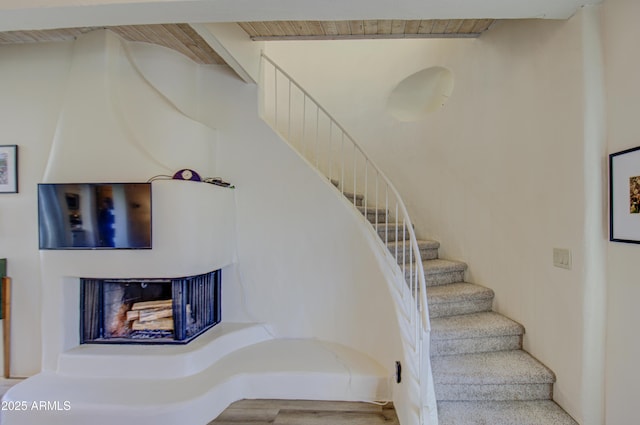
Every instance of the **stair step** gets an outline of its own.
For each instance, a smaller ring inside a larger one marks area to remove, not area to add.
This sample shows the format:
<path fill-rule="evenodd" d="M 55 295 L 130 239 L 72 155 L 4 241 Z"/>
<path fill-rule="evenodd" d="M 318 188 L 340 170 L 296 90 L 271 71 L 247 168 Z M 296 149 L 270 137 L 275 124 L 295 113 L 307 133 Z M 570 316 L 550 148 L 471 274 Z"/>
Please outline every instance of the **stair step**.
<path fill-rule="evenodd" d="M 523 326 L 505 316 L 492 312 L 483 312 L 472 314 L 435 318 L 431 321 L 431 355 L 435 356 L 487 352 L 511 350 L 518 350 L 522 348 L 522 336 L 524 332 Z"/>
<path fill-rule="evenodd" d="M 438 403 L 438 419 L 439 425 L 485 425 L 489 424 L 496 425 L 578 425 L 576 421 L 554 402 L 549 400 L 538 400 L 534 401 L 509 401 L 475 402 L 466 401 L 460 402 L 443 401 Z"/>
<path fill-rule="evenodd" d="M 555 376 L 552 371 L 524 351 L 520 350 L 494 352 L 431 357 L 431 362 L 437 400 L 462 401 L 536 400 L 551 399 L 555 380 Z"/>
<path fill-rule="evenodd" d="M 346 197 L 353 203 L 357 206 L 362 206 L 364 203 L 364 195 L 360 194 L 355 194 L 352 192 L 343 191 L 342 194 Z M 341 190 L 339 186 L 339 181 L 335 179 L 330 179 L 330 182 L 339 190 Z"/>
<path fill-rule="evenodd" d="M 467 264 L 459 261 L 440 259 L 435 259 L 431 260 L 424 260 L 423 265 L 425 276 L 426 286 L 434 286 L 445 285 L 464 281 L 464 274 L 467 268 Z"/>
<path fill-rule="evenodd" d="M 437 286 L 450 284 L 464 281 L 464 274 L 467 268 L 466 263 L 452 260 L 438 259 L 431 260 L 425 260 L 422 262 L 425 276 L 425 280 L 426 286 Z M 405 262 L 405 277 L 408 281 L 411 277 L 412 273 L 415 273 L 415 266 L 407 260 Z"/>
<path fill-rule="evenodd" d="M 343 192 L 343 194 L 350 202 L 354 203 L 354 205 L 358 207 L 364 205 L 364 196 L 360 194 L 354 194 L 350 192 Z"/>
<path fill-rule="evenodd" d="M 387 220 L 387 210 L 383 208 L 373 208 L 367 205 L 366 210 L 366 214 L 367 220 L 373 224 L 378 223 L 385 223 Z M 365 212 L 365 206 L 357 206 L 357 208 L 364 216 Z M 389 222 L 395 222 L 395 219 L 388 218 Z"/>
<path fill-rule="evenodd" d="M 492 304 L 494 296 L 494 292 L 490 289 L 479 285 L 464 282 L 452 283 L 454 284 L 427 287 L 427 295 L 430 317 L 433 318 L 488 311 L 492 310 Z"/>
<path fill-rule="evenodd" d="M 398 225 L 389 223 L 391 224 L 384 225 L 386 224 L 377 224 L 377 232 L 380 237 L 383 241 L 392 242 L 406 240 L 410 239 L 410 234 L 408 228 L 400 224 Z"/>
<path fill-rule="evenodd" d="M 408 262 L 415 260 L 413 249 L 410 254 L 410 241 L 395 241 L 387 243 L 390 252 L 395 256 L 397 248 L 397 259 L 399 264 L 402 264 L 403 260 L 403 248 L 404 250 L 404 261 Z M 418 246 L 422 260 L 430 260 L 438 258 L 438 250 L 440 245 L 438 241 L 424 240 L 417 240 Z"/>

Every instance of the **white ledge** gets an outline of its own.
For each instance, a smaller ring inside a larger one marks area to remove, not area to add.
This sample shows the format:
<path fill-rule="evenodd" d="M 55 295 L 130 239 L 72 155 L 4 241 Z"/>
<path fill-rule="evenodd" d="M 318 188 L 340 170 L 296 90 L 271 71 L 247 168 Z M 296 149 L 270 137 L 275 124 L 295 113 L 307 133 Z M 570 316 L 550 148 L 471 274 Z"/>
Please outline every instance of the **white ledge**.
<path fill-rule="evenodd" d="M 94 425 L 131 425 L 152 424 L 156 425 L 205 424 L 215 418 L 232 402 L 243 399 L 283 399 L 361 401 L 390 401 L 390 373 L 377 362 L 364 354 L 339 344 L 314 340 L 274 339 L 246 347 L 227 355 L 202 372 L 185 378 L 173 379 L 87 378 L 43 372 L 11 388 L 2 399 L 8 405 L 25 402 L 27 407 L 25 411 L 0 411 L 0 422 L 4 425 Z M 33 402 L 42 400 L 58 403 L 60 409 L 31 409 Z"/>
<path fill-rule="evenodd" d="M 63 353 L 59 359 L 58 373 L 62 375 L 92 378 L 168 379 L 186 377 L 203 371 L 228 354 L 244 347 L 266 341 L 272 338 L 266 326 L 261 324 L 239 323 L 223 323 L 219 324 L 185 345 L 103 344 L 84 344 Z"/>

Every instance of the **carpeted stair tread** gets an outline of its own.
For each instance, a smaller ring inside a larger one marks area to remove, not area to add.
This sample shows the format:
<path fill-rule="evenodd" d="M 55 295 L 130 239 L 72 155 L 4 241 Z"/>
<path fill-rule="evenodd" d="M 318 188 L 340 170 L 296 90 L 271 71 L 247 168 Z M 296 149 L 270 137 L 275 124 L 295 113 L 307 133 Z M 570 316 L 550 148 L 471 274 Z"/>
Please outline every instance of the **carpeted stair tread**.
<path fill-rule="evenodd" d="M 390 224 L 379 223 L 376 230 L 379 236 L 383 241 L 392 242 L 397 241 L 408 240 L 410 236 L 409 229 L 405 226 L 401 224 L 389 223 Z M 376 226 L 377 225 L 373 224 L 375 230 Z"/>
<path fill-rule="evenodd" d="M 330 179 L 330 181 L 338 190 L 342 190 L 340 188 L 340 184 L 339 180 L 335 179 Z M 354 193 L 352 192 L 344 191 L 343 194 L 345 196 L 351 200 L 353 200 L 354 198 Z M 361 201 L 365 198 L 363 194 L 355 194 L 355 199 Z"/>
<path fill-rule="evenodd" d="M 443 384 L 486 385 L 527 384 L 551 384 L 556 381 L 553 372 L 526 352 L 521 350 L 512 350 L 496 352 L 432 357 L 432 367 L 435 384 Z"/>
<path fill-rule="evenodd" d="M 466 271 L 467 267 L 467 264 L 463 262 L 452 260 L 440 259 L 424 260 L 423 263 L 425 275 L 431 275 L 454 272 Z"/>
<path fill-rule="evenodd" d="M 548 400 L 536 400 L 532 401 L 443 401 L 438 403 L 438 413 L 439 425 L 578 425 L 576 421 L 563 410 L 555 402 Z"/>
<path fill-rule="evenodd" d="M 387 210 L 383 208 L 376 208 L 370 205 L 366 206 L 356 206 L 356 208 L 363 214 L 364 214 L 366 209 L 367 214 L 374 214 L 377 212 L 378 215 L 384 216 L 387 214 Z M 392 222 L 390 219 L 390 223 Z"/>
<path fill-rule="evenodd" d="M 375 210 L 367 207 L 366 212 L 366 219 L 374 226 L 377 221 L 378 225 L 383 225 L 388 222 L 389 223 L 395 223 L 395 219 L 392 217 L 388 217 L 384 209 Z M 360 211 L 361 214 L 365 215 L 365 208 L 362 206 L 355 207 Z"/>
<path fill-rule="evenodd" d="M 464 276 L 467 266 L 466 264 L 462 262 L 442 259 L 432 259 L 422 261 L 424 271 L 426 286 L 432 286 L 443 285 L 460 282 L 464 281 Z M 405 276 L 408 280 L 412 272 L 412 269 L 409 262 L 405 260 L 406 267 L 405 272 Z"/>
<path fill-rule="evenodd" d="M 487 311 L 485 312 L 432 318 L 431 323 L 431 337 L 430 352 L 432 356 L 453 355 L 460 354 L 512 350 L 522 350 L 522 336 L 525 330 L 521 325 L 499 314 Z"/>
<path fill-rule="evenodd" d="M 491 289 L 470 283 L 461 282 L 444 285 L 427 287 L 427 298 L 429 309 L 429 314 L 431 318 L 442 317 L 482 312 L 491 310 L 493 301 L 494 293 Z"/>
<path fill-rule="evenodd" d="M 431 336 L 432 340 L 439 340 L 501 336 L 516 335 L 521 335 L 525 332 L 523 326 L 512 320 L 504 316 L 494 312 L 483 312 L 471 314 L 461 315 L 438 318 L 434 318 L 431 322 Z"/>
<path fill-rule="evenodd" d="M 354 193 L 350 192 L 349 192 L 346 191 L 341 193 L 350 200 L 353 201 L 354 197 Z M 361 201 L 364 200 L 364 196 L 361 194 L 355 194 L 355 198 L 357 201 Z M 361 206 L 361 204 L 357 205 L 360 206 Z"/>
<path fill-rule="evenodd" d="M 452 283 L 453 284 L 430 287 L 427 288 L 427 297 L 429 305 L 433 304 L 458 302 L 481 299 L 493 299 L 495 293 L 490 289 L 476 284 L 465 282 Z"/>
<path fill-rule="evenodd" d="M 409 252 L 410 241 L 392 241 L 386 244 L 394 253 L 397 246 L 400 256 L 404 245 L 405 252 Z M 436 241 L 430 240 L 417 240 L 418 245 L 419 249 L 436 249 L 436 250 L 440 247 L 440 243 Z"/>

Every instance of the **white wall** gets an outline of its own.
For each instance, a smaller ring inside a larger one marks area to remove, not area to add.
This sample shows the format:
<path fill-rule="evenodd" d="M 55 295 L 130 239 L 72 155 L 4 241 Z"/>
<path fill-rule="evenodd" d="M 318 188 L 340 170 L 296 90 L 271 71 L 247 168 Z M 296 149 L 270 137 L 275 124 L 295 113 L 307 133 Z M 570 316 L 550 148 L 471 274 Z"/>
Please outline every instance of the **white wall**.
<path fill-rule="evenodd" d="M 220 138 L 217 168 L 222 178 L 236 185 L 238 232 L 238 264 L 235 284 L 241 292 L 240 304 L 249 318 L 272 324 L 278 336 L 290 338 L 310 337 L 337 341 L 371 355 L 391 370 L 394 361 L 400 355 L 393 306 L 383 277 L 358 225 L 361 219 L 344 200 L 335 197 L 334 189 L 303 161 L 258 118 L 256 86 L 244 84 L 226 69 L 219 67 L 201 74 L 203 121 L 219 129 Z"/>
<path fill-rule="evenodd" d="M 608 246 L 608 282 L 607 373 L 607 397 L 606 422 L 611 425 L 637 423 L 637 403 L 640 392 L 640 368 L 637 363 L 640 356 L 640 338 L 637 333 L 640 314 L 637 301 L 640 297 L 640 284 L 638 280 L 636 266 L 640 253 L 640 246 L 636 245 L 610 242 Z M 637 121 L 637 100 L 640 95 L 640 83 L 637 76 L 637 70 L 640 65 L 637 43 L 640 31 L 634 20 L 640 13 L 640 4 L 632 0 L 607 0 L 603 7 L 603 23 L 607 94 L 607 130 L 608 154 L 640 145 Z"/>
<path fill-rule="evenodd" d="M 0 47 L 0 120 L 0 144 L 19 144 L 19 194 L 0 195 L 0 255 L 8 259 L 8 272 L 13 279 L 12 374 L 18 377 L 31 375 L 39 370 L 41 349 L 40 340 L 40 276 L 38 249 L 36 184 L 42 180 L 62 101 L 73 45 L 69 43 L 59 43 L 23 46 L 4 46 Z"/>
<path fill-rule="evenodd" d="M 255 85 L 247 85 L 226 66 L 201 66 L 195 74 L 185 69 L 184 75 L 193 79 L 198 88 L 198 109 L 188 112 L 191 117 L 218 131 L 218 142 L 215 168 L 218 176 L 236 185 L 238 261 L 236 267 L 226 271 L 224 279 L 225 320 L 258 321 L 271 324 L 277 336 L 288 338 L 320 338 L 339 342 L 373 355 L 386 367 L 392 368 L 394 359 L 399 355 L 393 305 L 390 301 L 386 284 L 358 224 L 362 218 L 350 208 L 347 201 L 335 196 L 333 188 L 299 158 L 257 115 L 257 90 Z M 150 53 L 161 48 L 140 44 L 133 47 L 136 63 L 148 80 L 175 105 L 185 112 L 188 108 L 175 89 L 176 71 L 166 72 L 164 67 L 154 66 L 158 60 Z M 171 58 L 175 53 L 166 51 L 162 57 Z"/>
<path fill-rule="evenodd" d="M 582 394 L 583 380 L 583 229 L 585 201 L 583 187 L 583 94 L 582 17 L 578 15 L 568 21 L 536 21 L 502 22 L 476 40 L 408 40 L 333 42 L 268 42 L 266 52 L 338 119 L 390 177 L 407 202 L 419 235 L 441 241 L 441 256 L 466 261 L 470 267 L 467 280 L 491 287 L 496 293 L 495 309 L 526 325 L 525 348 L 556 372 L 555 399 L 580 422 L 583 418 Z M 418 70 L 439 65 L 452 71 L 456 85 L 444 108 L 415 123 L 398 123 L 384 110 L 387 97 L 396 84 Z M 556 269 L 552 264 L 553 246 L 572 250 L 573 270 Z"/>
<path fill-rule="evenodd" d="M 0 47 L 0 68 L 3 76 L 0 106 L 5 132 L 3 143 L 17 143 L 21 150 L 21 193 L 2 197 L 0 256 L 8 258 L 9 271 L 15 281 L 14 375 L 32 375 L 40 369 L 41 309 L 41 293 L 48 301 L 46 311 L 60 317 L 62 307 L 51 307 L 51 302 L 72 294 L 64 305 L 73 305 L 74 289 L 66 277 L 41 288 L 40 261 L 37 245 L 36 183 L 43 181 L 65 181 L 140 180 L 142 173 L 166 173 L 190 165 L 207 177 L 214 173 L 237 185 L 237 264 L 226 268 L 223 279 L 223 321 L 261 321 L 272 325 L 276 336 L 291 338 L 304 337 L 336 341 L 371 355 L 392 373 L 393 361 L 402 358 L 394 309 L 374 254 L 367 250 L 367 240 L 356 224 L 362 219 L 310 169 L 258 118 L 256 88 L 243 83 L 225 66 L 196 66 L 166 49 L 142 44 L 123 50 L 117 38 L 108 37 L 101 43 L 87 43 L 92 34 L 73 44 Z M 196 133 L 205 134 L 216 128 L 217 150 L 172 132 L 176 126 L 195 120 Z M 45 368 L 55 368 L 55 355 L 70 344 L 56 333 Z M 49 252 L 42 256 L 43 267 L 59 272 L 60 252 Z M 82 90 L 95 90 L 107 99 L 82 99 Z M 84 252 L 77 258 L 84 266 L 93 253 Z M 121 277 L 127 270 L 127 262 L 119 262 Z M 162 140 L 144 140 L 148 134 L 162 136 Z M 117 256 L 106 256 L 107 262 L 117 261 Z M 135 63 L 143 75 L 137 74 L 131 63 Z M 74 124 L 73 114 L 84 119 Z M 154 118 L 169 128 L 156 126 Z M 134 157 L 144 164 L 137 169 Z M 91 138 L 92 127 L 100 131 Z"/>

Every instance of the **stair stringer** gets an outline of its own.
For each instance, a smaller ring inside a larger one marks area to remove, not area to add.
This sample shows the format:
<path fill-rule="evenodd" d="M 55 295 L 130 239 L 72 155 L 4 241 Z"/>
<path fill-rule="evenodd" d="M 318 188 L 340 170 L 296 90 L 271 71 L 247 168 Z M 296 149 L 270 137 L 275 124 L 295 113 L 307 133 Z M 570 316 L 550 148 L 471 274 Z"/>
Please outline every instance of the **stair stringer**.
<path fill-rule="evenodd" d="M 395 257 L 391 254 L 375 229 L 363 214 L 345 197 L 344 188 L 338 189 L 331 183 L 331 172 L 327 175 L 315 164 L 296 147 L 296 143 L 290 140 L 291 128 L 280 132 L 276 114 L 275 122 L 270 121 L 263 107 L 264 97 L 263 77 L 259 84 L 261 91 L 259 102 L 260 117 L 286 144 L 301 159 L 334 191 L 337 199 L 341 200 L 355 218 L 360 231 L 367 241 L 368 249 L 373 253 L 385 280 L 392 300 L 402 347 L 403 359 L 401 363 L 403 370 L 401 384 L 392 387 L 393 399 L 398 417 L 403 425 L 438 425 L 437 408 L 429 355 L 430 333 L 426 298 L 426 293 L 418 290 L 413 294 L 407 283 L 405 276 Z M 407 228 L 415 242 L 415 234 Z M 406 226 L 410 227 L 410 221 L 407 216 Z M 415 264 L 421 266 L 421 262 L 417 260 Z M 290 77 L 280 70 L 288 79 Z M 263 56 L 265 60 L 275 64 Z M 311 101 L 315 101 L 305 93 Z M 415 251 L 415 255 L 419 256 L 419 252 Z M 354 193 L 356 188 L 354 180 Z M 423 306 L 424 311 L 418 307 Z M 335 121 L 329 116 L 330 121 Z"/>
<path fill-rule="evenodd" d="M 342 203 L 354 219 L 356 225 L 367 242 L 367 247 L 374 256 L 386 283 L 389 295 L 393 303 L 398 330 L 401 337 L 403 358 L 401 362 L 402 372 L 402 380 L 400 384 L 392 387 L 392 396 L 396 412 L 402 425 L 438 425 L 437 412 L 434 387 L 429 357 L 430 331 L 421 329 L 421 335 L 417 335 L 411 320 L 412 315 L 420 314 L 416 309 L 413 297 L 406 284 L 405 276 L 394 257 L 384 244 L 373 226 L 347 198 L 306 158 L 301 154 L 278 132 L 266 121 L 265 121 L 287 146 L 321 178 L 335 195 L 336 200 Z M 422 400 L 421 394 L 426 395 L 428 400 Z"/>

